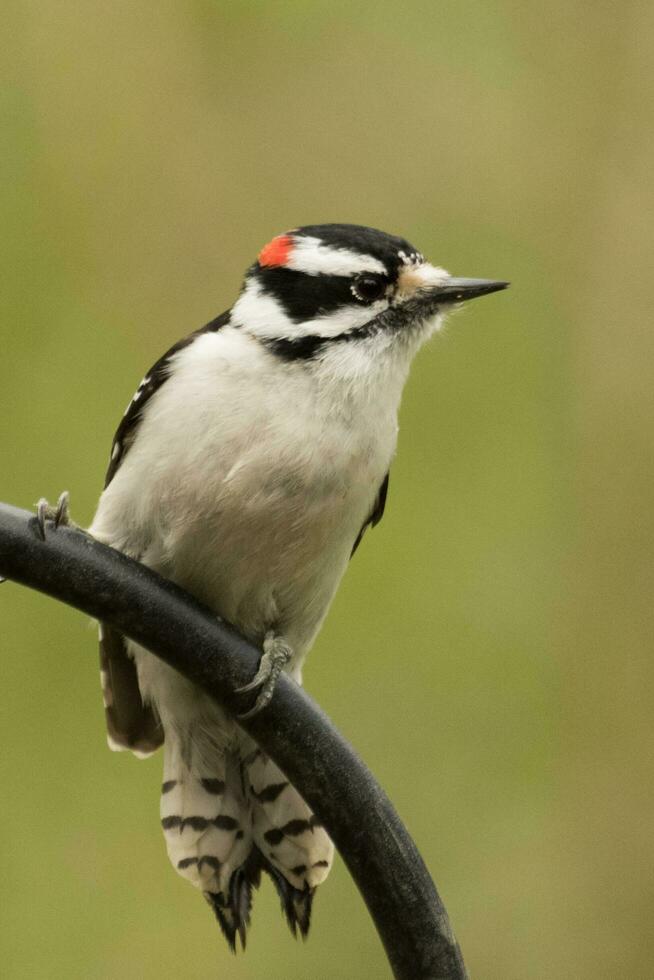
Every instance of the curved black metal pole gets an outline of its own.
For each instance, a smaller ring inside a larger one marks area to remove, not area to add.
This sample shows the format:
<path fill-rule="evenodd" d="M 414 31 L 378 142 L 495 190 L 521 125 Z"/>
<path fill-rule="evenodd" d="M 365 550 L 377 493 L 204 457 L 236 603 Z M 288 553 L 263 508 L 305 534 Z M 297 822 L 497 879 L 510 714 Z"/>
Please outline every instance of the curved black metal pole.
<path fill-rule="evenodd" d="M 310 697 L 286 676 L 281 676 L 269 707 L 242 725 L 289 777 L 325 824 L 363 896 L 380 935 L 397 980 L 466 980 L 467 974 L 444 907 L 420 855 L 392 805 L 362 761 Z M 0 503 L 0 575 L 32 587 L 111 624 L 152 651 L 211 694 L 232 715 L 244 709 L 243 701 L 233 691 L 251 679 L 261 653 L 187 593 L 143 566 L 77 530 L 47 524 L 46 541 L 41 540 L 35 515 Z"/>

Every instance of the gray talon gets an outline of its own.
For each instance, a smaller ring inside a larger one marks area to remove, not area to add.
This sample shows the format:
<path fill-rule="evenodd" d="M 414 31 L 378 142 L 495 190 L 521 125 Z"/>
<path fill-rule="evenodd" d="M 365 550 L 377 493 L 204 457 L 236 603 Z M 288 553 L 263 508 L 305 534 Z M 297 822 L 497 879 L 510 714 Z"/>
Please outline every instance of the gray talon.
<path fill-rule="evenodd" d="M 54 523 L 55 529 L 62 525 L 67 526 L 71 524 L 70 514 L 69 513 L 69 491 L 64 491 L 59 496 L 54 517 Z"/>
<path fill-rule="evenodd" d="M 266 707 L 272 698 L 277 680 L 283 669 L 292 657 L 292 652 L 286 641 L 270 632 L 266 636 L 263 647 L 264 651 L 257 672 L 250 682 L 236 690 L 236 693 L 241 694 L 260 689 L 259 693 L 253 706 L 250 710 L 238 715 L 240 719 L 246 720 L 254 716 Z"/>
<path fill-rule="evenodd" d="M 42 498 L 38 501 L 36 514 L 38 531 L 42 540 L 46 541 L 46 531 L 45 524 L 46 520 L 52 521 L 55 529 L 61 526 L 75 526 L 71 520 L 69 512 L 69 495 L 68 491 L 64 491 L 59 497 L 55 509 L 50 505 L 46 498 Z"/>
<path fill-rule="evenodd" d="M 41 498 L 37 505 L 37 525 L 41 539 L 45 541 L 46 537 L 45 528 L 45 522 L 49 506 L 48 502 L 45 498 Z"/>

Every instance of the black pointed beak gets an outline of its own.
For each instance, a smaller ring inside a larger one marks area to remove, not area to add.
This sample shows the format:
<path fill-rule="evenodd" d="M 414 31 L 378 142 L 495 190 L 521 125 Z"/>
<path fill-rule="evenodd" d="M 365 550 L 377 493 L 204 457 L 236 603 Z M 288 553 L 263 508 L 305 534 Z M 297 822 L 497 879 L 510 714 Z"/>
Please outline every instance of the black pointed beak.
<path fill-rule="evenodd" d="M 442 303 L 458 303 L 507 288 L 510 282 L 505 281 L 497 281 L 481 279 L 450 277 L 433 290 L 432 295 Z"/>

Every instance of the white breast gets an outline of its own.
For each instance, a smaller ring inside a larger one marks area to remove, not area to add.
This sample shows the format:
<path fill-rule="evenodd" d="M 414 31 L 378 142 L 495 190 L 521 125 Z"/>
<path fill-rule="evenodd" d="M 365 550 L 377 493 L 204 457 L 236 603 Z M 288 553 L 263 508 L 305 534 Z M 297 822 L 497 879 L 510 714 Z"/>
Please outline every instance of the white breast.
<path fill-rule="evenodd" d="M 320 362 L 282 362 L 241 330 L 226 326 L 221 332 L 204 334 L 176 356 L 170 379 L 150 398 L 135 441 L 101 501 L 90 533 L 135 556 L 190 590 L 253 639 L 259 639 L 269 627 L 284 633 L 302 657 L 320 624 L 346 565 L 356 536 L 371 510 L 395 448 L 397 407 L 406 371 L 404 364 L 381 369 L 359 345 L 344 345 Z"/>

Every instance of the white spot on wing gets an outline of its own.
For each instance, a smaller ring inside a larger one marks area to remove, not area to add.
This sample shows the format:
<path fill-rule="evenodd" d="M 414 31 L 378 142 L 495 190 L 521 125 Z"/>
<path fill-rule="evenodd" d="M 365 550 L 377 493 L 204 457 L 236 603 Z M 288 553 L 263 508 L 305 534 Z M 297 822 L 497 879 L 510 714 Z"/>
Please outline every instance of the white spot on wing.
<path fill-rule="evenodd" d="M 104 707 L 107 708 L 113 706 L 113 697 L 108 674 L 106 670 L 101 669 L 100 674 L 100 678 Z"/>
<path fill-rule="evenodd" d="M 121 744 L 114 740 L 110 734 L 107 734 L 107 745 L 111 751 L 118 752 L 131 751 L 134 756 L 139 759 L 144 759 L 150 757 L 156 750 L 156 749 L 151 752 L 145 752 L 138 750 L 131 749 L 127 746 Z"/>
<path fill-rule="evenodd" d="M 143 393 L 143 389 L 150 383 L 151 379 L 149 375 L 146 375 L 141 381 L 138 386 L 137 389 L 128 405 L 123 414 L 124 416 L 128 414 L 134 403 L 139 400 Z"/>
<path fill-rule="evenodd" d="M 127 747 L 121 744 L 114 740 L 110 734 L 107 734 L 107 745 L 111 751 L 117 752 L 128 751 Z"/>

